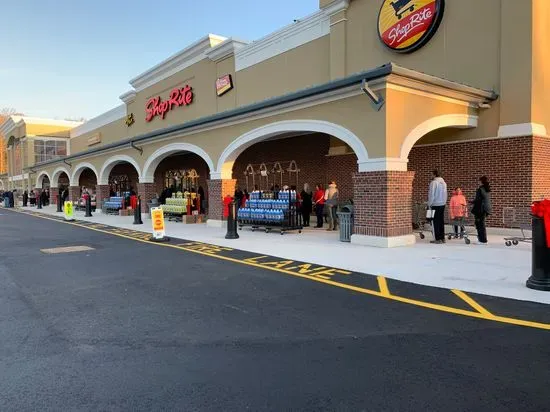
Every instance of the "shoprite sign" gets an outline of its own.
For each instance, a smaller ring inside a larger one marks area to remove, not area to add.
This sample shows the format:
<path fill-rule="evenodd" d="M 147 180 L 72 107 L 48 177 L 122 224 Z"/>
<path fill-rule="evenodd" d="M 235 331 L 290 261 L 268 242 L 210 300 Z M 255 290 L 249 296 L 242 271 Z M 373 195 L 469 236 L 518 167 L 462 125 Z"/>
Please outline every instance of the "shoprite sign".
<path fill-rule="evenodd" d="M 153 230 L 153 235 L 154 239 L 161 239 L 165 237 L 165 226 L 163 210 L 162 208 L 152 208 L 151 211 L 152 226 Z"/>
<path fill-rule="evenodd" d="M 188 85 L 187 85 L 182 88 L 176 88 L 171 91 L 168 100 L 162 100 L 160 96 L 149 99 L 146 104 L 146 121 L 149 122 L 159 115 L 163 120 L 167 113 L 177 107 L 192 105 L 194 96 L 192 88 Z"/>
<path fill-rule="evenodd" d="M 378 33 L 380 38 L 384 45 L 394 51 L 402 53 L 409 53 L 419 49 L 427 43 L 436 32 L 442 20 L 444 9 L 444 0 L 384 0 L 379 13 L 378 22 Z"/>

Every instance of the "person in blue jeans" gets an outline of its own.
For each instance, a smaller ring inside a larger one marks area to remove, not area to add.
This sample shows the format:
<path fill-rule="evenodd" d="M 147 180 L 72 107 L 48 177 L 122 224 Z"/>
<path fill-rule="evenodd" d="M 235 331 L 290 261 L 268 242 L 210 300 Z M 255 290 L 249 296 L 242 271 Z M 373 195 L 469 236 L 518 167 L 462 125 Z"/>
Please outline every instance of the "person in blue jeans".
<path fill-rule="evenodd" d="M 447 185 L 444 179 L 440 175 L 439 171 L 437 169 L 432 171 L 432 180 L 429 185 L 428 202 L 428 207 L 434 211 L 433 223 L 434 235 L 434 239 L 430 243 L 439 244 L 445 243 L 445 231 L 444 220 L 445 206 L 447 202 Z"/>

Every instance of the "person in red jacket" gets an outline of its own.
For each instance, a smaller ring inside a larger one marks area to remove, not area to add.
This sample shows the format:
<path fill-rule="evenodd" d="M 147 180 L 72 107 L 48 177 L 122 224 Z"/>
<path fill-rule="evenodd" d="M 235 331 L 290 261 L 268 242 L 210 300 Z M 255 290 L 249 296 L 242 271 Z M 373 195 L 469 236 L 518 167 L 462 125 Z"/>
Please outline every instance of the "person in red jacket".
<path fill-rule="evenodd" d="M 321 184 L 317 184 L 315 192 L 313 196 L 313 205 L 314 205 L 317 218 L 317 223 L 316 228 L 323 228 L 323 216 L 325 200 L 324 198 L 325 192 Z"/>

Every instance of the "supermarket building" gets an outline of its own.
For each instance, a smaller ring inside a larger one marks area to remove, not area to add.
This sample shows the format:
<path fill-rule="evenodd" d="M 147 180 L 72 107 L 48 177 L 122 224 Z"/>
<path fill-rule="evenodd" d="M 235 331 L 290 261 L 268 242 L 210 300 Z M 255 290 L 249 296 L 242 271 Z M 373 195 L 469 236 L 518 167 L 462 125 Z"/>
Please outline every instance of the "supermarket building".
<path fill-rule="evenodd" d="M 108 197 L 113 176 L 126 177 L 143 199 L 143 207 L 178 173 L 194 170 L 208 200 L 208 224 L 222 224 L 222 198 L 239 187 L 269 186 L 274 183 L 291 184 L 338 182 L 342 200 L 353 199 L 355 207 L 353 243 L 384 247 L 412 244 L 412 204 L 425 200 L 431 170 L 438 167 L 450 188 L 459 186 L 472 198 L 480 175 L 488 175 L 493 183 L 494 212 L 488 225 L 501 227 L 509 214 L 517 221 L 527 221 L 530 201 L 550 194 L 550 146 L 546 130 L 550 123 L 550 63 L 545 46 L 550 24 L 550 3 L 544 0 L 319 0 L 319 11 L 253 43 L 210 34 L 130 81 L 131 89 L 121 96 L 122 105 L 70 130 L 67 156 L 28 165 L 22 172 L 25 188 L 68 185 L 71 199 L 78 198 L 82 186 L 95 188 L 98 200 Z M 15 143 L 23 139 L 8 120 L 0 128 L 8 148 L 9 166 Z M 16 188 L 10 170 L 1 185 Z"/>

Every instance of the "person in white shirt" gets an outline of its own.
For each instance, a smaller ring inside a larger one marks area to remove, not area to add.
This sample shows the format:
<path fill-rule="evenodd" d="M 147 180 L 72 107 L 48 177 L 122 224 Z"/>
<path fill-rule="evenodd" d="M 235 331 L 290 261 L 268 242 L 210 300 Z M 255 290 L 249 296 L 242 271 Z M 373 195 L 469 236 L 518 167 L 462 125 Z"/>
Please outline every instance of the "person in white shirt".
<path fill-rule="evenodd" d="M 447 202 L 447 185 L 444 179 L 440 175 L 439 170 L 433 170 L 433 178 L 429 186 L 428 201 L 428 207 L 434 211 L 433 224 L 435 239 L 430 243 L 440 244 L 445 243 L 445 231 L 444 220 L 445 206 Z"/>

